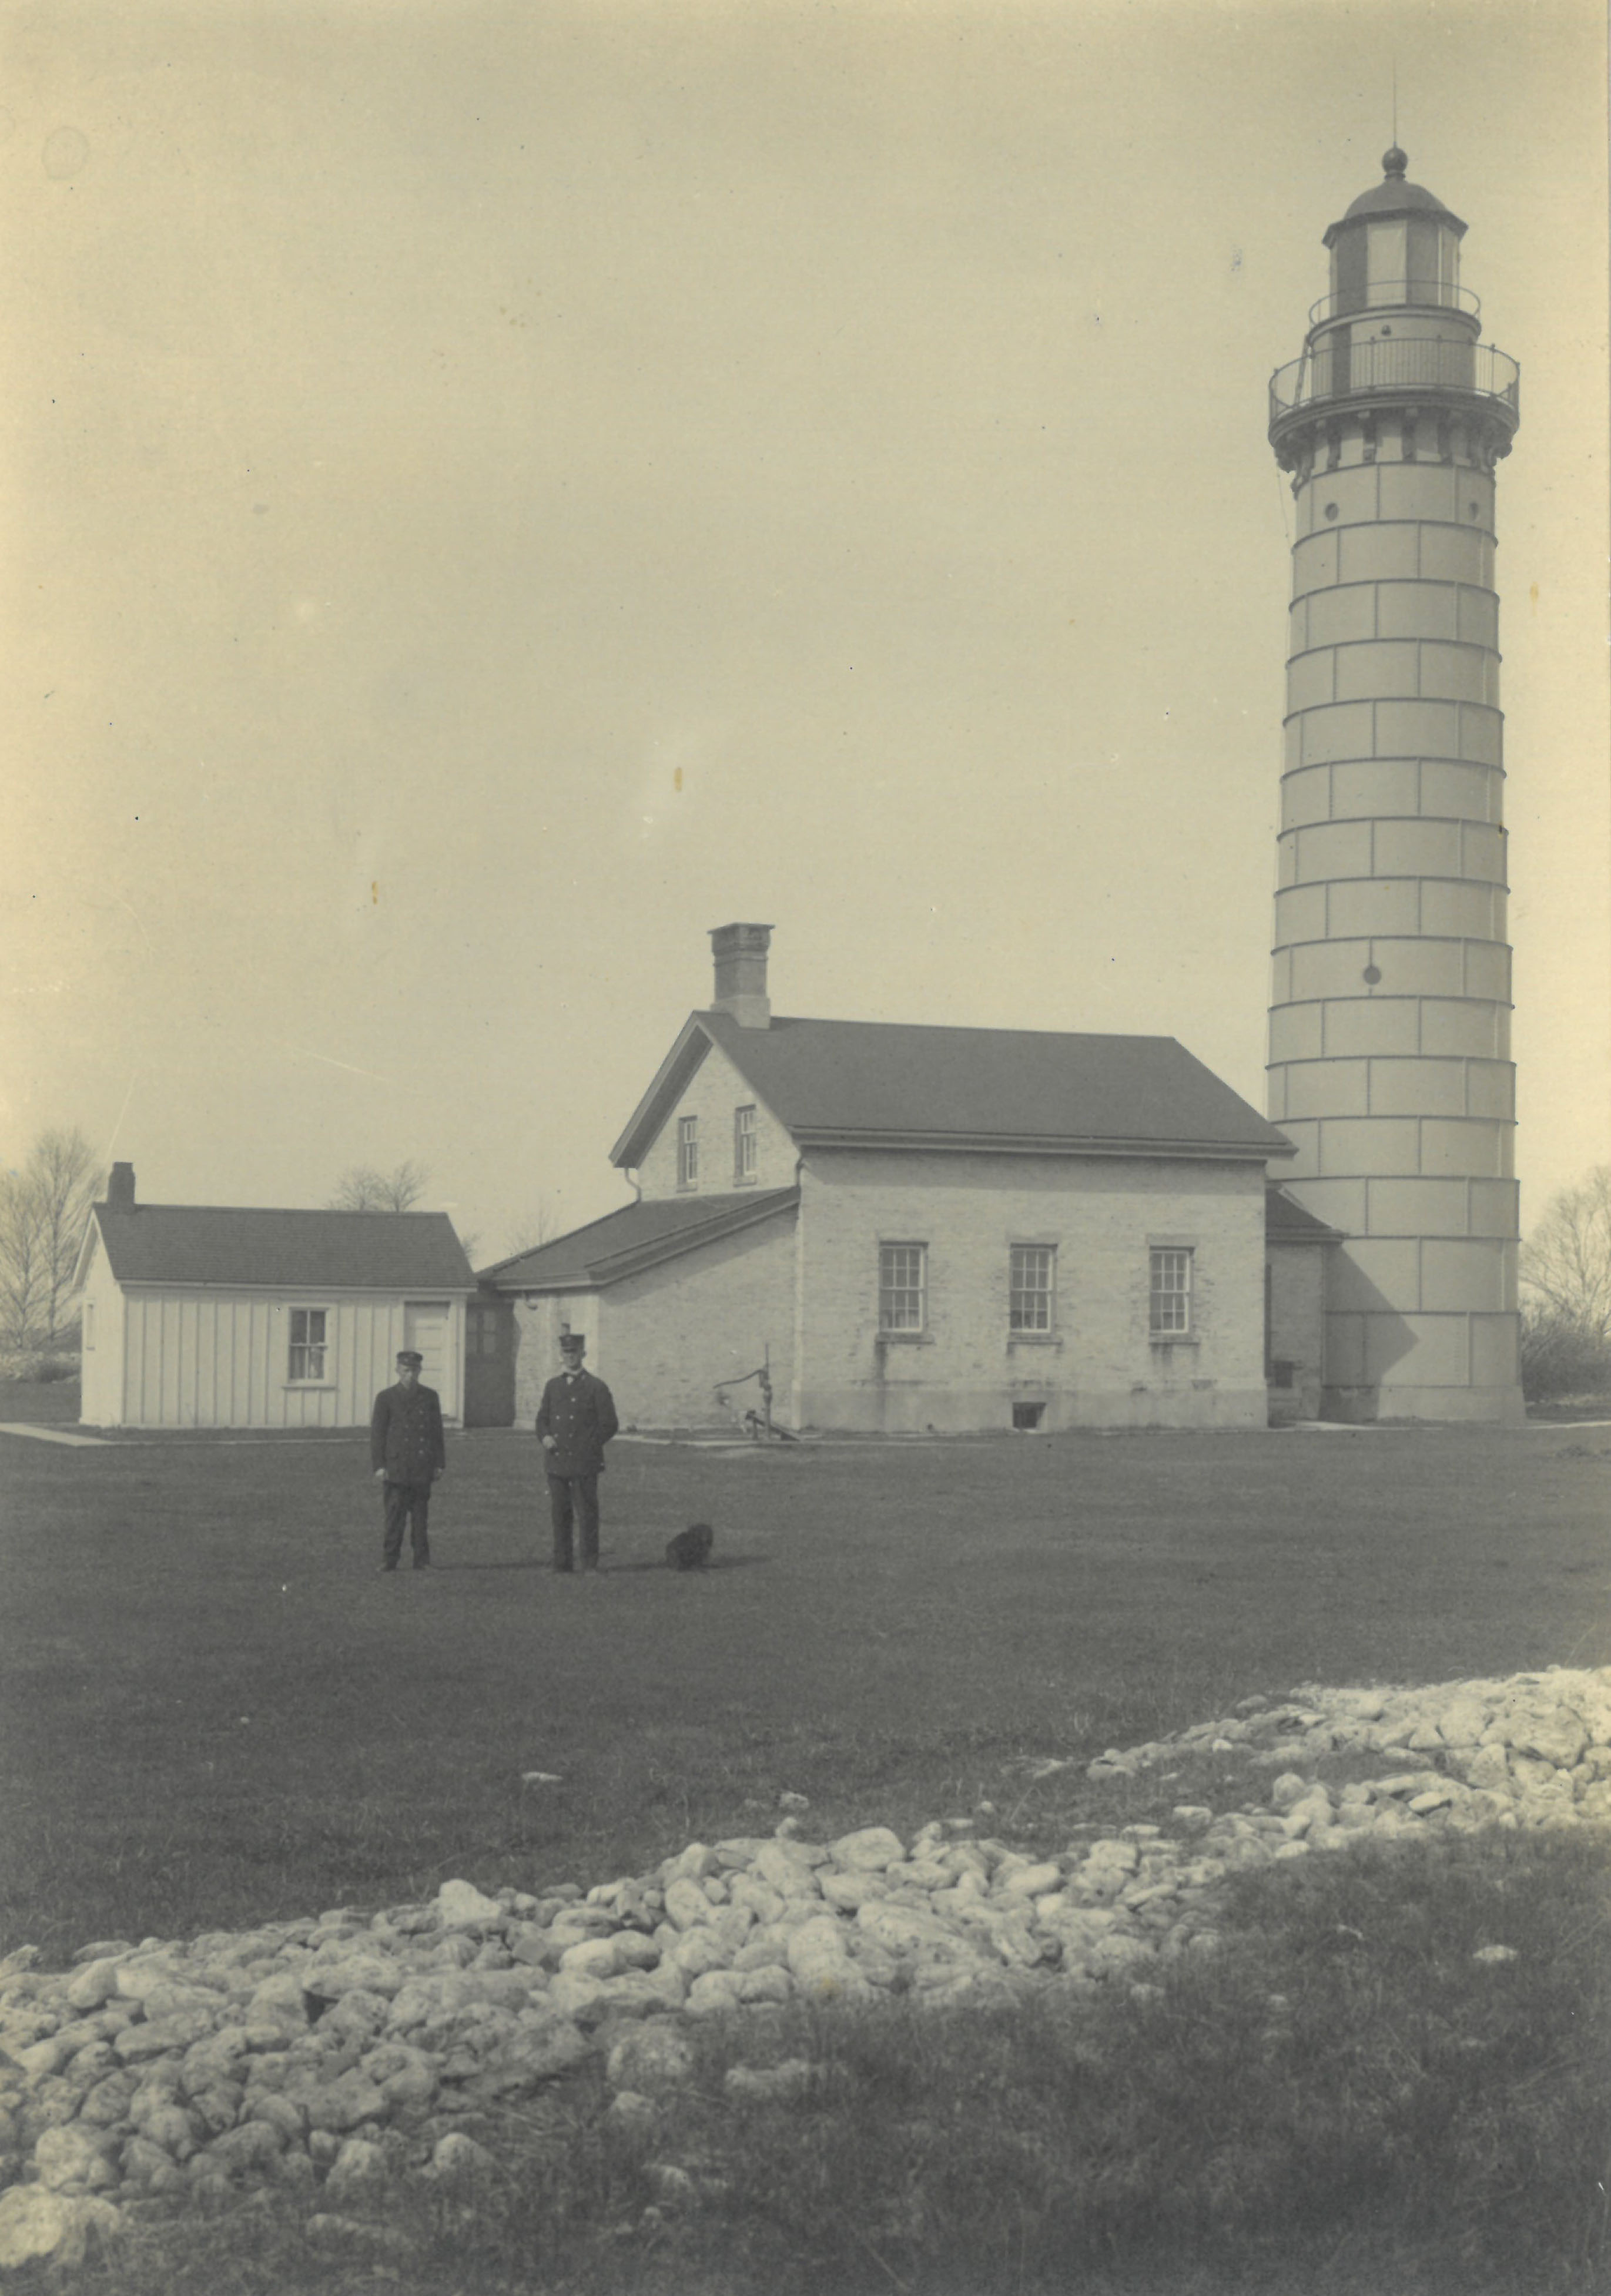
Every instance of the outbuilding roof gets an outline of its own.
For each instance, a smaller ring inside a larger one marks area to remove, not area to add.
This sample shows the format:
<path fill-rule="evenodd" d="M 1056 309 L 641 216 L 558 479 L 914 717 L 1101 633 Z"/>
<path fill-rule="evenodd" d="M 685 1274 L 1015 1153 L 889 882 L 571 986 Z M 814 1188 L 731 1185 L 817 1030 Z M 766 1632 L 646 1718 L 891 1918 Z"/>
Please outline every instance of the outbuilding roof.
<path fill-rule="evenodd" d="M 451 1221 L 446 1213 L 399 1213 L 100 1203 L 91 1212 L 118 1283 L 260 1288 L 304 1291 L 473 1292 L 475 1279 Z"/>
<path fill-rule="evenodd" d="M 719 1047 L 776 1119 L 801 1145 L 1087 1153 L 1147 1153 L 1260 1160 L 1295 1153 L 1289 1140 L 1173 1038 L 775 1018 L 764 1028 L 744 1028 L 722 1010 L 694 1013 L 611 1155 L 618 1167 L 637 1166 L 711 1046 Z"/>
<path fill-rule="evenodd" d="M 753 1190 L 637 1201 L 559 1238 L 481 1271 L 481 1282 L 505 1292 L 597 1289 L 745 1228 L 799 1204 L 799 1189 Z"/>

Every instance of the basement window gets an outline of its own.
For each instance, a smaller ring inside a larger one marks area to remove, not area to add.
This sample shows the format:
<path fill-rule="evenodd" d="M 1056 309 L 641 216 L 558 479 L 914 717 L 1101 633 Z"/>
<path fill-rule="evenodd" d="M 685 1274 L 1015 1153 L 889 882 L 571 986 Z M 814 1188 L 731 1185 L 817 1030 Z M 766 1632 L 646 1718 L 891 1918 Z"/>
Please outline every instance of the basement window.
<path fill-rule="evenodd" d="M 1040 1426 L 1046 1406 L 1044 1401 L 1015 1402 L 1012 1405 L 1012 1425 L 1015 1431 L 1032 1431 Z"/>

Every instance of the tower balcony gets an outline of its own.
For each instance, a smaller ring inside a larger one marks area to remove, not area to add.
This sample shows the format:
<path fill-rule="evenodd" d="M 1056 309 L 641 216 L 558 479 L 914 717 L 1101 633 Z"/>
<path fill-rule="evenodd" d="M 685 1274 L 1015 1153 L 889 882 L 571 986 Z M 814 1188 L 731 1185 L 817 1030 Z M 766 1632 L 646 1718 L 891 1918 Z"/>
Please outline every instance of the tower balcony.
<path fill-rule="evenodd" d="M 1382 309 L 1418 309 L 1440 308 L 1457 311 L 1473 318 L 1480 317 L 1481 303 L 1475 293 L 1449 283 L 1439 283 L 1426 278 L 1389 278 L 1370 281 L 1365 287 L 1331 293 L 1319 299 L 1309 310 L 1310 327 L 1344 317 L 1361 317 Z"/>
<path fill-rule="evenodd" d="M 1451 406 L 1475 402 L 1509 434 L 1519 423 L 1519 367 L 1515 360 L 1494 347 L 1438 336 L 1394 336 L 1356 342 L 1339 333 L 1329 335 L 1273 374 L 1269 388 L 1270 436 L 1273 445 L 1295 423 L 1359 401 L 1376 406 L 1386 401 Z"/>

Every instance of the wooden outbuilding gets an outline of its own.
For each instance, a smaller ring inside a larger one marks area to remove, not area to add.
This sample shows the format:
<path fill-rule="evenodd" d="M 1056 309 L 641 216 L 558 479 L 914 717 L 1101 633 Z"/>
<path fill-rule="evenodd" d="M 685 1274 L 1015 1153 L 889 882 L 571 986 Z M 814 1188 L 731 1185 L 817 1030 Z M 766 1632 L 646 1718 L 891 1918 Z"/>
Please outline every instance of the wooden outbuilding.
<path fill-rule="evenodd" d="M 476 1281 L 448 1215 L 138 1204 L 131 1164 L 113 1165 L 106 1200 L 93 1208 L 77 1270 L 83 1300 L 81 1422 L 91 1425 L 166 1428 L 329 1428 L 366 1425 L 375 1393 L 391 1381 L 399 1348 L 421 1351 L 423 1381 L 439 1391 L 445 1418 L 460 1422 L 464 1410 L 466 1306 Z"/>

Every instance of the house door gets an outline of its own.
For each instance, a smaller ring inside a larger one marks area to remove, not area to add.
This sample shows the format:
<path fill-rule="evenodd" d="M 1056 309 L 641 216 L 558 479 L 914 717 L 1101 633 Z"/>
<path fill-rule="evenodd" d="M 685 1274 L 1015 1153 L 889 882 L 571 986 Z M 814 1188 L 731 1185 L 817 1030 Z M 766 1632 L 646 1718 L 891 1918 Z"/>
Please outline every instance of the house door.
<path fill-rule="evenodd" d="M 422 1354 L 421 1382 L 441 1393 L 445 1386 L 451 1390 L 444 1405 L 451 1413 L 456 1406 L 456 1382 L 448 1381 L 448 1341 L 449 1326 L 449 1308 L 446 1301 L 406 1301 L 404 1307 L 404 1346 Z"/>

